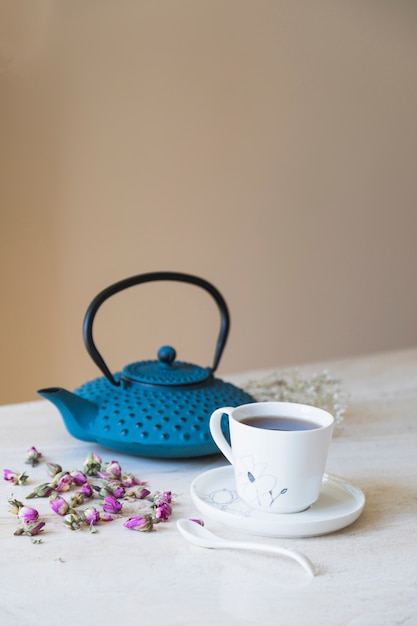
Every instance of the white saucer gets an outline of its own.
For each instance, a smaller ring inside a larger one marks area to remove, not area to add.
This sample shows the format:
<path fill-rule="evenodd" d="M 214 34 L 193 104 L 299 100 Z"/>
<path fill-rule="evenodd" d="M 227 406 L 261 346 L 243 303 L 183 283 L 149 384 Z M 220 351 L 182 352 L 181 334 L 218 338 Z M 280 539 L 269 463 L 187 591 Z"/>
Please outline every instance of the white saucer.
<path fill-rule="evenodd" d="M 321 535 L 337 531 L 353 523 L 363 511 L 365 503 L 365 496 L 361 490 L 340 478 L 326 474 L 323 480 L 321 494 L 317 502 L 304 512 L 289 514 L 275 514 L 259 512 L 248 507 L 236 493 L 234 478 L 233 467 L 229 465 L 207 471 L 195 478 L 191 485 L 191 496 L 195 505 L 200 512 L 232 529 L 262 536 L 295 538 Z"/>

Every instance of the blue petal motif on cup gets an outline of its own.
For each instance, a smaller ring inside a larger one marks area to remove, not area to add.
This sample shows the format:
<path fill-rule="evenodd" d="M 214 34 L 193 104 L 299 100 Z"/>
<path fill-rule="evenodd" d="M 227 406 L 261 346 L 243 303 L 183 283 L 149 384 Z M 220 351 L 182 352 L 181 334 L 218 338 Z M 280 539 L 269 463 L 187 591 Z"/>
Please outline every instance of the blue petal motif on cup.
<path fill-rule="evenodd" d="M 275 476 L 266 473 L 267 467 L 267 463 L 256 463 L 251 455 L 235 459 L 235 464 L 237 471 L 237 481 L 241 492 L 248 503 L 252 502 L 264 507 L 270 507 L 276 499 L 287 492 L 287 488 L 280 489 L 276 494 L 277 480 Z"/>

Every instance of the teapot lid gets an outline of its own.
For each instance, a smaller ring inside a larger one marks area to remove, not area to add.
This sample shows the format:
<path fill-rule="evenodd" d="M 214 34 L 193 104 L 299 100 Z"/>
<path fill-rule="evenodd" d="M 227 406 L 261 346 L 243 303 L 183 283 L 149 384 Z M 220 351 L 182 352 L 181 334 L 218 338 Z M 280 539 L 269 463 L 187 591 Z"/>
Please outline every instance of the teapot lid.
<path fill-rule="evenodd" d="M 174 348 L 170 346 L 162 346 L 158 351 L 158 361 L 154 360 L 141 361 L 130 364 L 123 368 L 123 377 L 131 381 L 152 385 L 171 386 L 176 386 L 194 384 L 202 382 L 208 379 L 212 372 L 212 368 L 205 368 L 185 362 L 175 361 L 176 356 L 176 352 Z"/>

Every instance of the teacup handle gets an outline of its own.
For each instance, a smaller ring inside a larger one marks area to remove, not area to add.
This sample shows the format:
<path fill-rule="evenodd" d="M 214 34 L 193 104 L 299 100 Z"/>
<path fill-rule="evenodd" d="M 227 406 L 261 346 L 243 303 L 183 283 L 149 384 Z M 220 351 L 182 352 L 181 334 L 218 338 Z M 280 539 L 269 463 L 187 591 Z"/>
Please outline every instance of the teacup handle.
<path fill-rule="evenodd" d="M 214 441 L 220 450 L 229 461 L 233 465 L 233 456 L 232 449 L 227 440 L 223 432 L 221 424 L 222 418 L 225 414 L 230 418 L 230 413 L 233 409 L 233 407 L 224 407 L 215 410 L 211 415 L 209 425 L 211 434 Z"/>

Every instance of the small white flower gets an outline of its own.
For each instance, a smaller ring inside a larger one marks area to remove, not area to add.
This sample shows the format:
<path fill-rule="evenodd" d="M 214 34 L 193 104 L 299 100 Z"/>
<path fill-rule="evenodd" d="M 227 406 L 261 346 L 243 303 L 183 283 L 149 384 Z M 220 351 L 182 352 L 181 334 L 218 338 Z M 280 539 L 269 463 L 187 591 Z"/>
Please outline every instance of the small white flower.
<path fill-rule="evenodd" d="M 251 380 L 244 386 L 244 390 L 254 397 L 258 401 L 270 401 L 293 402 L 301 403 L 318 407 L 328 411 L 334 415 L 336 426 L 340 426 L 343 420 L 343 416 L 348 406 L 349 394 L 342 388 L 340 379 L 334 378 L 327 370 L 307 376 L 295 370 L 275 371 L 263 378 Z"/>

